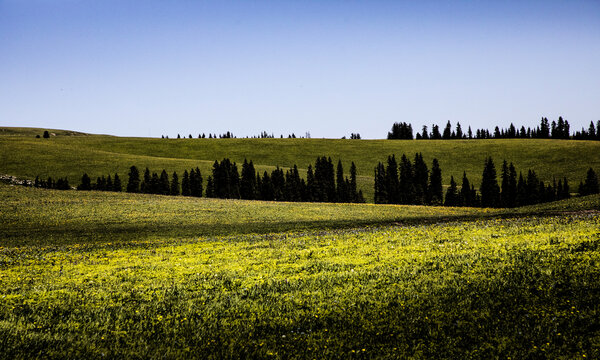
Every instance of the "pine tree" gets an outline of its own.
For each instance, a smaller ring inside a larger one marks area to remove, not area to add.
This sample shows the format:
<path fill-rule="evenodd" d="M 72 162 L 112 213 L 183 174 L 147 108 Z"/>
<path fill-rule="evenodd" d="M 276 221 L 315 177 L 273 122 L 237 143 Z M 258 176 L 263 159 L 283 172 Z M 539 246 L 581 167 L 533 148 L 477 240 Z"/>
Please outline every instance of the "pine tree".
<path fill-rule="evenodd" d="M 250 200 L 255 199 L 256 193 L 256 173 L 252 161 L 248 162 L 245 158 L 242 167 L 240 185 L 240 195 L 242 199 Z"/>
<path fill-rule="evenodd" d="M 160 178 L 156 172 L 153 172 L 151 177 L 150 184 L 148 187 L 148 193 L 153 194 L 160 194 L 161 192 Z"/>
<path fill-rule="evenodd" d="M 480 189 L 481 197 L 481 207 L 496 207 L 500 206 L 500 189 L 497 182 L 497 176 L 495 168 L 493 161 L 491 157 L 485 160 L 485 164 L 482 176 L 482 181 Z"/>
<path fill-rule="evenodd" d="M 374 188 L 374 200 L 376 204 L 383 204 L 388 203 L 389 199 L 386 184 L 386 172 L 383 163 L 379 162 L 375 170 L 374 181 L 375 179 Z"/>
<path fill-rule="evenodd" d="M 120 178 L 116 172 L 114 176 L 113 187 L 113 191 L 117 192 L 121 192 L 122 190 L 122 186 Z"/>
<path fill-rule="evenodd" d="M 307 171 L 306 190 L 306 201 L 315 201 L 316 197 L 315 196 L 316 191 L 315 184 L 315 180 L 312 165 L 309 164 Z"/>
<path fill-rule="evenodd" d="M 136 193 L 140 192 L 140 182 L 139 173 L 138 169 L 134 166 L 131 166 L 129 173 L 129 178 L 126 190 L 130 193 Z"/>
<path fill-rule="evenodd" d="M 447 190 L 444 205 L 447 206 L 458 206 L 458 196 L 457 185 L 455 181 L 454 180 L 453 176 L 451 176 L 450 186 Z"/>
<path fill-rule="evenodd" d="M 414 193 L 414 199 L 413 203 L 418 204 L 426 204 L 426 199 L 428 179 L 429 172 L 426 164 L 424 161 L 421 153 L 416 153 L 415 155 L 413 175 Z"/>
<path fill-rule="evenodd" d="M 451 139 L 451 132 L 452 132 L 451 128 L 451 124 L 449 120 L 448 121 L 444 130 L 443 135 L 443 139 Z"/>
<path fill-rule="evenodd" d="M 81 184 L 77 186 L 77 190 L 91 190 L 92 188 L 91 184 L 91 180 L 87 174 L 88 173 L 84 173 L 81 180 Z M 38 179 L 36 176 L 36 183 Z"/>
<path fill-rule="evenodd" d="M 474 197 L 472 193 L 471 192 L 471 186 L 469 181 L 466 175 L 466 172 L 463 172 L 463 176 L 462 181 L 461 190 L 459 195 L 458 206 L 465 206 L 469 207 L 474 206 Z"/>
<path fill-rule="evenodd" d="M 357 170 L 354 162 L 351 163 L 350 174 L 349 191 L 350 197 L 350 201 L 353 202 L 359 202 L 357 188 Z"/>
<path fill-rule="evenodd" d="M 391 156 L 388 156 L 388 164 L 385 170 L 385 187 L 387 195 L 387 199 L 386 203 L 393 204 L 400 204 L 400 187 L 398 171 L 398 166 L 394 155 Z"/>
<path fill-rule="evenodd" d="M 400 166 L 399 187 L 399 203 L 404 204 L 413 204 L 415 196 L 415 189 L 413 181 L 413 172 L 412 165 L 409 159 L 403 154 L 401 158 Z"/>
<path fill-rule="evenodd" d="M 206 193 L 206 197 L 208 198 L 212 198 L 216 197 L 215 194 L 214 182 L 212 176 L 209 176 L 207 180 Z"/>
<path fill-rule="evenodd" d="M 586 174 L 586 178 L 583 184 L 580 188 L 579 192 L 581 197 L 582 196 L 600 193 L 600 188 L 598 178 L 594 170 L 590 167 Z"/>
<path fill-rule="evenodd" d="M 428 188 L 428 204 L 434 205 L 438 205 L 442 204 L 443 199 L 442 180 L 442 175 L 438 160 L 435 157 L 433 160 L 430 176 Z"/>
<path fill-rule="evenodd" d="M 183 196 L 190 196 L 191 194 L 190 184 L 189 177 L 187 170 L 184 170 L 184 172 L 181 185 L 182 185 L 181 192 Z"/>
<path fill-rule="evenodd" d="M 338 160 L 336 175 L 336 198 L 337 202 L 348 202 L 346 185 L 344 181 L 343 167 L 341 161 L 342 160 Z"/>
<path fill-rule="evenodd" d="M 146 167 L 141 185 L 140 184 L 140 189 L 142 193 L 150 193 L 151 185 L 151 175 L 149 169 Z"/>
<path fill-rule="evenodd" d="M 105 185 L 105 191 L 113 191 L 113 182 L 111 177 L 110 174 L 107 177 Z"/>
<path fill-rule="evenodd" d="M 170 195 L 176 196 L 180 194 L 179 181 L 178 176 L 176 172 L 173 172 L 172 177 L 170 189 Z"/>

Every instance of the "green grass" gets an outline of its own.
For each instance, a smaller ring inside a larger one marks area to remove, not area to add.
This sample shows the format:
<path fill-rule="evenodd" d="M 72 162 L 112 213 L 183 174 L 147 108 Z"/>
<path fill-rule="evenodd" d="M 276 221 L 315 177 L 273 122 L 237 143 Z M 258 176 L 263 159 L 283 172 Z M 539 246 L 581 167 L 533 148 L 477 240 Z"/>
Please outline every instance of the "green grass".
<path fill-rule="evenodd" d="M 565 358 L 600 358 L 600 195 L 512 210 L 463 209 L 401 206 L 280 203 L 175 198 L 162 196 L 45 190 L 2 185 L 0 193 L 0 358 L 283 358 Z"/>
<path fill-rule="evenodd" d="M 429 167 L 433 158 L 438 158 L 442 167 L 444 184 L 449 184 L 451 175 L 460 181 L 465 170 L 473 183 L 479 184 L 485 156 L 493 156 L 499 171 L 502 160 L 512 161 L 520 172 L 533 168 L 544 181 L 567 177 L 573 188 L 583 179 L 588 168 L 600 169 L 600 142 L 559 140 L 519 139 L 503 140 L 425 141 L 305 139 L 174 139 L 128 138 L 100 135 L 78 136 L 63 136 L 57 131 L 57 136 L 46 139 L 35 139 L 34 135 L 44 129 L 3 128 L 0 132 L 0 156 L 3 160 L 0 166 L 0 172 L 26 178 L 68 176 L 72 183 L 78 183 L 83 172 L 87 172 L 93 179 L 98 176 L 116 172 L 125 180 L 128 168 L 132 165 L 158 172 L 165 168 L 169 173 L 199 166 L 206 180 L 214 161 L 227 157 L 240 164 L 245 158 L 252 159 L 260 171 L 270 170 L 277 166 L 288 168 L 294 164 L 298 165 L 304 175 L 309 164 L 313 164 L 317 156 L 331 156 L 334 161 L 342 159 L 347 174 L 351 160 L 356 163 L 359 176 L 358 183 L 368 199 L 372 199 L 373 189 L 373 173 L 375 165 L 392 154 L 399 156 L 404 153 L 413 159 L 415 152 L 422 152 Z"/>

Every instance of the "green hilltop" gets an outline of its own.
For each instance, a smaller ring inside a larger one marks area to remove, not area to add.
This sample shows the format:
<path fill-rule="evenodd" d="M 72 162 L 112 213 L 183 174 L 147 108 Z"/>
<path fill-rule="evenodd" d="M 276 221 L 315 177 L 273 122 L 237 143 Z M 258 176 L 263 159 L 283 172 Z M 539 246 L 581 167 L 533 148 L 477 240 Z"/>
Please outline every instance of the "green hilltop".
<path fill-rule="evenodd" d="M 358 172 L 358 184 L 369 200 L 373 198 L 373 169 L 379 161 L 385 161 L 390 154 L 398 158 L 404 153 L 412 160 L 417 152 L 421 153 L 430 167 L 433 158 L 437 158 L 441 165 L 444 184 L 449 184 L 451 175 L 459 181 L 464 170 L 470 180 L 478 187 L 485 158 L 491 156 L 495 161 L 498 171 L 504 159 L 515 164 L 517 171 L 535 170 L 542 180 L 546 182 L 565 177 L 569 180 L 573 190 L 584 177 L 589 166 L 600 171 L 600 141 L 537 139 L 434 140 L 360 140 L 338 139 L 245 139 L 203 139 L 193 138 L 171 139 L 111 136 L 86 134 L 73 131 L 47 129 L 54 135 L 47 139 L 34 137 L 43 134 L 45 129 L 0 127 L 0 155 L 3 159 L 0 168 L 0 173 L 31 179 L 37 177 L 68 177 L 72 184 L 77 184 L 85 171 L 93 180 L 98 176 L 116 173 L 125 178 L 131 164 L 141 169 L 148 167 L 152 171 L 182 172 L 193 167 L 199 167 L 206 179 L 211 170 L 213 162 L 227 157 L 239 164 L 246 158 L 253 161 L 258 171 L 271 170 L 276 167 L 288 168 L 296 164 L 304 177 L 306 168 L 319 156 L 329 156 L 336 163 L 341 158 L 347 175 L 351 162 L 355 162 Z"/>

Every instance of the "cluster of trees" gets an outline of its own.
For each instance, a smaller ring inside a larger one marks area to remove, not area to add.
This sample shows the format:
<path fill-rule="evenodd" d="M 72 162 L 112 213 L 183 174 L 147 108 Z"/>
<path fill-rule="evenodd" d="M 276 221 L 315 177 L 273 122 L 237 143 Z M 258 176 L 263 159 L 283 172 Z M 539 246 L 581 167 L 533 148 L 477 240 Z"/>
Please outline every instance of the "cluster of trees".
<path fill-rule="evenodd" d="M 392 204 L 441 205 L 443 199 L 441 170 L 437 159 L 433 159 L 431 173 L 423 159 L 422 154 L 416 153 L 413 164 L 403 153 L 399 166 L 394 155 L 388 157 L 387 162 L 387 166 L 380 162 L 375 169 L 375 203 Z"/>
<path fill-rule="evenodd" d="M 37 176 L 36 177 L 33 184 L 34 187 L 50 189 L 63 190 L 70 190 L 71 188 L 69 182 L 67 178 L 59 178 L 55 180 L 49 177 L 45 180 L 41 179 Z"/>
<path fill-rule="evenodd" d="M 458 192 L 456 185 L 452 178 L 450 187 L 447 192 L 450 196 L 449 206 L 470 206 L 493 207 L 515 207 L 565 199 L 570 197 L 570 187 L 566 178 L 559 180 L 547 185 L 542 182 L 535 172 L 531 169 L 527 171 L 527 175 L 524 177 L 521 171 L 517 178 L 517 172 L 512 162 L 509 164 L 504 160 L 501 172 L 501 184 L 498 185 L 496 169 L 493 161 L 490 156 L 485 162 L 479 194 L 474 194 L 471 190 L 471 197 L 467 199 L 464 195 L 465 191 Z M 468 180 L 463 173 L 463 183 Z"/>
<path fill-rule="evenodd" d="M 120 178 L 116 172 L 114 175 L 113 179 L 110 174 L 107 177 L 103 176 L 97 178 L 96 183 L 92 183 L 90 177 L 85 172 L 81 179 L 81 183 L 77 186 L 77 190 L 88 190 L 109 191 L 122 192 L 122 186 Z"/>
<path fill-rule="evenodd" d="M 212 174 L 207 178 L 206 189 L 203 194 L 203 178 L 199 168 L 184 171 L 180 189 L 179 178 L 176 172 L 172 173 L 171 181 L 165 169 L 160 175 L 151 173 L 147 167 L 141 180 L 139 171 L 134 165 L 130 168 L 127 192 L 169 195 L 176 195 L 217 198 L 281 201 L 351 202 L 364 202 L 363 192 L 357 189 L 357 172 L 355 164 L 351 163 L 350 178 L 345 176 L 341 161 L 339 161 L 335 171 L 331 158 L 319 157 L 316 162 L 314 168 L 309 164 L 306 179 L 301 178 L 296 164 L 285 172 L 278 167 L 270 173 L 266 171 L 261 176 L 255 169 L 252 161 L 244 160 L 240 174 L 236 163 L 226 158 L 213 164 Z"/>
<path fill-rule="evenodd" d="M 592 168 L 589 168 L 586 175 L 586 179 L 582 182 L 580 182 L 578 190 L 580 195 L 582 196 L 600 193 L 600 187 L 598 177 Z"/>
<path fill-rule="evenodd" d="M 566 177 L 557 181 L 547 184 L 540 180 L 534 170 L 528 170 L 525 176 L 520 171 L 517 177 L 517 171 L 512 163 L 503 162 L 499 184 L 495 166 L 491 157 L 486 158 L 482 175 L 482 181 L 478 192 L 463 171 L 462 185 L 460 189 L 453 176 L 444 198 L 442 188 L 442 173 L 437 159 L 433 159 L 431 171 L 429 171 L 421 154 L 417 152 L 413 162 L 403 154 L 399 163 L 394 156 L 389 156 L 386 164 L 380 162 L 375 169 L 375 203 L 459 206 L 480 207 L 515 207 L 565 199 L 570 197 L 570 187 Z M 585 179 L 579 186 L 579 195 L 586 195 L 599 193 L 598 179 L 594 171 L 590 168 Z"/>
<path fill-rule="evenodd" d="M 320 157 L 316 161 L 314 169 L 310 164 L 307 171 L 306 180 L 300 177 L 297 164 L 285 172 L 278 167 L 269 174 L 266 170 L 262 176 L 255 169 L 252 161 L 249 162 L 245 159 L 241 169 L 241 178 L 239 175 L 237 165 L 228 159 L 223 159 L 220 163 L 216 160 L 213 166 L 212 175 L 207 178 L 206 197 L 245 199 L 250 200 L 293 201 L 340 202 L 364 202 L 362 191 L 357 191 L 356 174 L 356 166 L 352 162 L 350 172 L 350 178 L 344 176 L 343 166 L 339 160 L 336 173 L 331 158 Z"/>
<path fill-rule="evenodd" d="M 174 172 L 170 179 L 165 169 L 159 174 L 146 168 L 142 179 L 136 166 L 131 166 L 126 192 L 203 197 L 274 201 L 339 202 L 365 202 L 362 192 L 357 189 L 357 172 L 355 164 L 351 162 L 350 177 L 345 176 L 341 161 L 334 167 L 332 160 L 323 156 L 318 158 L 314 165 L 309 165 L 305 179 L 301 178 L 296 165 L 285 171 L 278 167 L 269 173 L 265 171 L 262 176 L 256 171 L 252 162 L 245 159 L 239 175 L 237 164 L 226 158 L 213 164 L 212 175 L 208 176 L 205 193 L 203 187 L 203 178 L 199 168 L 185 170 L 180 186 L 178 174 Z M 515 207 L 565 199 L 571 196 L 570 187 L 566 177 L 545 185 L 531 168 L 525 176 L 520 171 L 518 177 L 515 166 L 504 161 L 502 166 L 499 184 L 496 168 L 491 157 L 485 160 L 481 184 L 478 192 L 464 171 L 460 189 L 452 176 L 444 197 L 442 187 L 442 173 L 438 160 L 434 158 L 430 171 L 421 153 L 416 153 L 413 161 L 403 154 L 398 164 L 394 155 L 388 156 L 387 163 L 379 163 L 375 169 L 375 203 L 485 207 Z M 93 185 L 87 173 L 83 175 L 77 190 L 122 191 L 121 180 L 116 172 L 113 178 L 100 176 Z M 591 167 L 578 188 L 580 196 L 600 193 L 599 179 Z M 41 180 L 37 176 L 34 182 L 35 187 L 66 190 L 71 188 L 66 178 Z"/>
<path fill-rule="evenodd" d="M 228 131 L 225 133 L 220 135 L 209 133 L 208 138 L 211 139 L 215 139 L 219 138 L 220 139 L 237 138 L 232 132 Z M 265 130 L 257 136 L 252 136 L 252 138 L 275 138 L 274 133 L 268 134 Z M 297 138 L 294 132 L 290 134 L 288 134 L 287 138 Z M 198 134 L 198 138 L 207 138 L 206 133 L 201 133 L 203 134 Z M 310 133 L 306 131 L 305 136 L 299 138 L 310 138 Z M 165 139 L 169 139 L 169 135 L 161 135 L 161 138 Z M 179 133 L 177 139 L 185 138 L 185 136 L 182 137 Z M 189 134 L 188 136 L 189 140 L 193 138 L 192 134 Z M 283 133 L 279 138 L 284 138 Z M 360 134 L 358 138 L 360 139 Z M 39 138 L 39 134 L 37 137 Z M 245 137 L 248 138 L 248 136 Z"/>
<path fill-rule="evenodd" d="M 535 128 L 526 128 L 522 125 L 519 130 L 512 122 L 509 127 L 505 129 L 500 129 L 497 125 L 492 133 L 487 129 L 478 129 L 474 133 L 469 125 L 468 131 L 464 131 L 458 122 L 454 130 L 449 120 L 442 132 L 437 124 L 432 125 L 432 130 L 430 133 L 427 126 L 423 126 L 422 131 L 413 138 L 413 132 L 411 124 L 405 123 L 394 123 L 391 132 L 388 132 L 388 139 L 431 139 L 435 140 L 442 139 L 446 140 L 457 139 L 488 139 L 521 138 L 525 139 L 534 138 L 590 140 L 600 140 L 600 119 L 595 127 L 593 121 L 587 130 L 583 129 L 571 135 L 569 122 L 561 117 L 556 121 L 549 122 L 545 116 L 541 120 L 540 125 Z"/>

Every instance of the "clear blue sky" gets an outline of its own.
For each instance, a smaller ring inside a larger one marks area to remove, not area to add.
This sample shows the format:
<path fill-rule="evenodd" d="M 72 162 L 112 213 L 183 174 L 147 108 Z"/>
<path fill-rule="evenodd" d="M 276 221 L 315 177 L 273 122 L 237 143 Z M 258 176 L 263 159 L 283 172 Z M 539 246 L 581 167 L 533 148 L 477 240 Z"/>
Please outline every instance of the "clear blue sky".
<path fill-rule="evenodd" d="M 0 126 L 27 126 L 69 129 L 98 133 L 139 136 L 234 132 L 238 136 L 254 135 L 262 131 L 302 135 L 308 130 L 313 137 L 340 137 L 357 131 L 365 138 L 383 138 L 396 120 L 409 122 L 419 129 L 422 125 L 443 124 L 448 120 L 477 128 L 514 123 L 535 126 L 543 115 L 554 121 L 562 114 L 576 130 L 600 118 L 600 1 L 592 1 L 296 1 L 256 1 L 0 0 Z"/>

